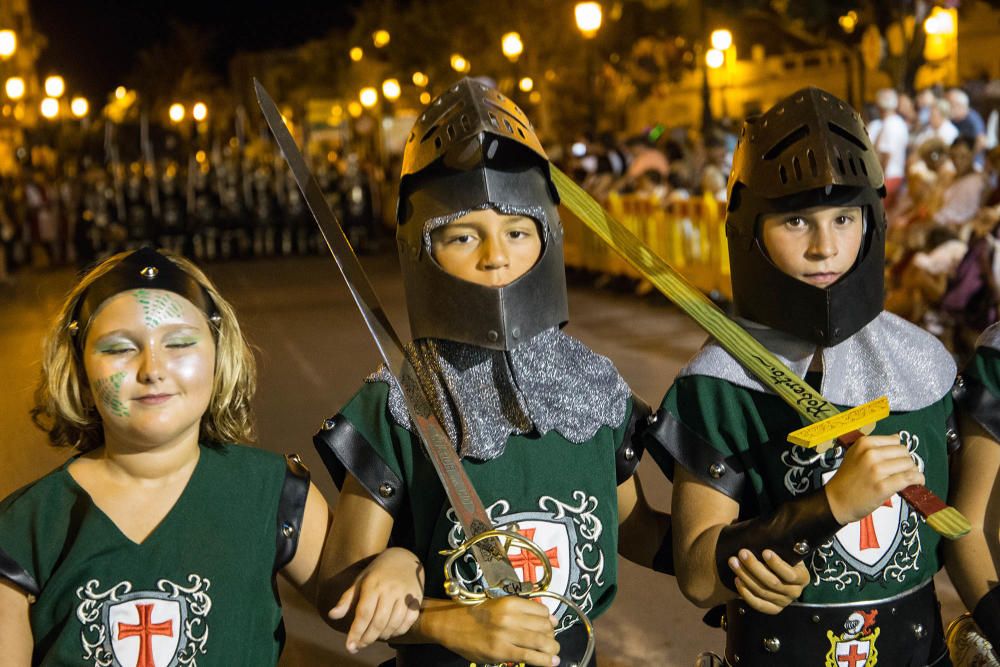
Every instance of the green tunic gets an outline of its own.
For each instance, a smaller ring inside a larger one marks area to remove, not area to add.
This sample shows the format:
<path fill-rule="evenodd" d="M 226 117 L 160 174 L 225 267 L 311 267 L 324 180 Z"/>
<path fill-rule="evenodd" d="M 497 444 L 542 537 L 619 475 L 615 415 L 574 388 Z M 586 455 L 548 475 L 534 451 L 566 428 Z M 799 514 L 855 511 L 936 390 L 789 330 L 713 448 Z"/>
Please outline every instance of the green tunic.
<path fill-rule="evenodd" d="M 592 618 L 599 616 L 610 604 L 616 592 L 616 562 L 618 530 L 616 452 L 625 438 L 634 405 L 630 404 L 622 424 L 615 428 L 601 427 L 589 441 L 577 445 L 554 432 L 509 437 L 501 456 L 481 463 L 464 458 L 462 464 L 495 525 L 513 525 L 547 552 L 554 571 L 551 589 L 572 599 Z M 365 441 L 356 445 L 361 451 L 337 452 L 338 457 L 352 461 L 347 470 L 361 478 L 353 466 L 369 466 L 372 455 L 396 476 L 405 495 L 394 518 L 392 544 L 410 549 L 423 561 L 426 574 L 425 595 L 443 599 L 443 556 L 438 552 L 461 545 L 465 537 L 439 480 L 417 437 L 394 421 L 387 408 L 388 385 L 382 382 L 367 383 L 340 412 Z M 511 548 L 511 561 L 522 580 L 537 580 L 543 572 L 535 557 Z M 555 601 L 544 600 L 559 620 L 558 632 L 576 623 L 576 616 Z M 462 575 L 475 587 L 479 572 L 470 557 Z M 343 471 L 330 470 L 336 479 L 342 479 Z M 377 499 L 379 488 L 369 489 Z"/>
<path fill-rule="evenodd" d="M 139 545 L 128 539 L 67 472 L 68 463 L 0 502 L 0 551 L 32 577 L 40 591 L 29 612 L 35 643 L 33 664 L 157 667 L 177 665 L 276 665 L 284 637 L 280 605 L 274 585 L 278 505 L 287 466 L 280 455 L 234 444 L 220 448 L 201 447 L 200 458 L 184 492 L 159 526 Z"/>
<path fill-rule="evenodd" d="M 662 406 L 694 434 L 685 446 L 710 448 L 726 459 L 732 474 L 742 476 L 738 492 L 732 496 L 740 503 L 740 520 L 770 514 L 783 503 L 823 486 L 843 461 L 836 448 L 822 454 L 787 443 L 787 434 L 805 425 L 805 421 L 774 394 L 750 390 L 711 376 L 692 375 L 679 378 L 665 396 Z M 799 601 L 825 604 L 884 599 L 915 587 L 932 577 L 940 566 L 939 535 L 929 528 L 896 494 L 870 517 L 844 526 L 833 539 L 816 549 L 806 561 L 812 579 Z M 948 497 L 947 431 L 952 409 L 951 394 L 946 394 L 937 401 L 914 412 L 894 412 L 877 424 L 874 435 L 901 434 L 902 440 L 925 475 L 927 486 L 942 498 Z M 689 472 L 709 481 L 707 470 L 697 469 Z M 694 459 L 690 452 L 678 452 L 680 462 Z M 852 406 L 836 406 L 842 410 Z"/>

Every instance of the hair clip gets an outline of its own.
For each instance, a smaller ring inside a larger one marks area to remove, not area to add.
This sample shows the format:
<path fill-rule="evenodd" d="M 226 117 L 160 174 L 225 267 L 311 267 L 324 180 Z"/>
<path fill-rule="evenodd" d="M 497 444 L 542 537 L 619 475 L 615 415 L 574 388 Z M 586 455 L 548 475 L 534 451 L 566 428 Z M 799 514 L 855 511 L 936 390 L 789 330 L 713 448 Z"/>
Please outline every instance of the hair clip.
<path fill-rule="evenodd" d="M 152 280 L 156 278 L 159 273 L 159 269 L 154 266 L 147 266 L 140 270 L 140 275 L 144 278 L 148 280 Z"/>
<path fill-rule="evenodd" d="M 79 332 L 79 325 L 77 320 L 72 320 L 69 324 L 67 328 L 69 333 L 72 337 L 76 337 Z"/>
<path fill-rule="evenodd" d="M 222 321 L 222 317 L 220 313 L 217 312 L 212 314 L 209 318 L 210 323 L 216 327 L 221 326 Z"/>

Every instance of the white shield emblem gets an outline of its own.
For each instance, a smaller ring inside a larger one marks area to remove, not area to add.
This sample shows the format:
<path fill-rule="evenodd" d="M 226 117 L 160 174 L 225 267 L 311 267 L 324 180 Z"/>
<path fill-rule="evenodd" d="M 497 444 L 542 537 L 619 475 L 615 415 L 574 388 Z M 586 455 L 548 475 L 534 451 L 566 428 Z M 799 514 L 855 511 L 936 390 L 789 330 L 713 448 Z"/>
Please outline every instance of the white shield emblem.
<path fill-rule="evenodd" d="M 857 570 L 871 576 L 875 575 L 883 569 L 897 549 L 902 538 L 901 526 L 906 520 L 909 514 L 909 508 L 898 494 L 894 494 L 870 515 L 858 521 L 845 525 L 835 534 L 834 549 Z M 824 485 L 835 472 L 831 471 L 823 474 Z"/>
<path fill-rule="evenodd" d="M 169 667 L 176 664 L 175 659 L 184 637 L 183 623 L 186 615 L 185 607 L 177 600 L 171 599 L 165 594 L 153 592 L 139 592 L 125 597 L 121 602 L 106 607 L 106 626 L 110 631 L 110 645 L 116 664 L 125 667 Z"/>
<path fill-rule="evenodd" d="M 871 648 L 871 644 L 870 640 L 856 640 L 838 641 L 835 647 L 835 659 L 838 667 L 863 667 L 867 664 Z"/>
<path fill-rule="evenodd" d="M 521 520 L 514 519 L 516 531 L 536 544 L 546 555 L 551 566 L 552 576 L 549 590 L 563 595 L 567 595 L 572 565 L 570 532 L 565 522 L 553 520 L 525 519 Z M 541 580 L 544 574 L 543 562 L 534 554 L 513 544 L 508 552 L 509 561 L 522 581 L 534 583 Z M 555 614 L 563 605 L 556 600 L 542 597 L 539 601 L 544 603 L 551 613 Z M 510 523 L 505 528 L 511 529 Z M 509 520 L 514 517 L 504 517 Z"/>

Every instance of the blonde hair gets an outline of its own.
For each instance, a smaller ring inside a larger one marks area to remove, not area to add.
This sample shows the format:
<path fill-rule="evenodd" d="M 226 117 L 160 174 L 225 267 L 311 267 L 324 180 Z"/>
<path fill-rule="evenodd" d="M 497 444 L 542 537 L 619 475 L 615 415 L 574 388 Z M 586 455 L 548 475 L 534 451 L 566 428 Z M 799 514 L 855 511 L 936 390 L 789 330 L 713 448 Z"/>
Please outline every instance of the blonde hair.
<path fill-rule="evenodd" d="M 103 424 L 91 398 L 82 361 L 69 326 L 77 305 L 94 282 L 114 268 L 130 253 L 124 252 L 110 257 L 85 274 L 67 295 L 43 344 L 41 375 L 34 397 L 35 404 L 30 413 L 34 424 L 47 433 L 52 445 L 70 446 L 84 452 L 97 448 L 104 443 Z M 214 302 L 221 319 L 217 326 L 210 323 L 216 342 L 215 372 L 211 400 L 201 422 L 199 441 L 208 445 L 252 441 L 254 437 L 253 412 L 251 403 L 256 387 L 256 365 L 254 357 L 241 330 L 234 310 L 200 269 L 185 258 L 159 251 L 206 289 Z M 80 323 L 80 335 L 85 335 L 85 323 Z"/>

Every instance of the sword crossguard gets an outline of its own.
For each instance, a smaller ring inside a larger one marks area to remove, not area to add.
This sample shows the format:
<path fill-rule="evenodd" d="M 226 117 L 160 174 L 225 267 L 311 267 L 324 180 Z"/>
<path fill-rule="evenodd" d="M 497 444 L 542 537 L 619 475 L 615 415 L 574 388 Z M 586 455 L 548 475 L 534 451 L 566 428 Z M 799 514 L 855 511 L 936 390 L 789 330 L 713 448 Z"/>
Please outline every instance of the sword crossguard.
<path fill-rule="evenodd" d="M 884 396 L 869 402 L 792 432 L 786 437 L 789 443 L 803 447 L 814 448 L 821 454 L 836 445 L 848 446 L 860 437 L 871 433 L 879 420 L 889 417 L 890 409 L 888 398 Z"/>
<path fill-rule="evenodd" d="M 529 597 L 548 589 L 552 578 L 552 566 L 545 552 L 532 541 L 520 533 L 507 529 L 493 529 L 478 534 L 454 549 L 443 550 L 439 553 L 447 557 L 444 566 L 444 586 L 446 594 L 454 600 L 463 604 L 479 604 L 487 599 L 511 595 Z M 475 547 L 488 540 L 496 540 L 504 557 L 512 546 L 531 553 L 538 561 L 543 570 L 542 577 L 536 582 L 511 581 L 489 582 L 489 587 L 480 591 L 470 589 L 457 574 L 456 568 L 459 561 Z"/>

